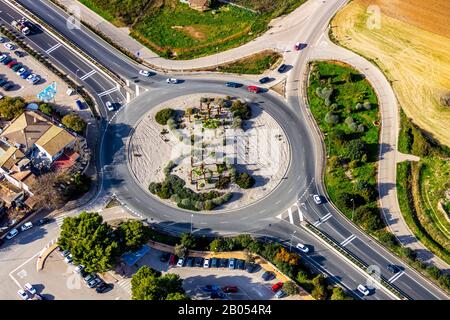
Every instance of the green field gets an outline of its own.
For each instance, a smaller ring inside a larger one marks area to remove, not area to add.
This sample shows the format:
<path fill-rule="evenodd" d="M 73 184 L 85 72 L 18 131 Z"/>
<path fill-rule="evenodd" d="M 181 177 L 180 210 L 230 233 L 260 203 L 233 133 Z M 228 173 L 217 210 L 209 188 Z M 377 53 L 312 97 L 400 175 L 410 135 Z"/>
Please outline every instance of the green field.
<path fill-rule="evenodd" d="M 328 158 L 325 179 L 326 188 L 331 199 L 344 214 L 367 230 L 374 231 L 381 229 L 383 225 L 380 218 L 377 203 L 376 178 L 379 126 L 374 125 L 374 121 L 379 121 L 378 101 L 375 92 L 367 80 L 355 70 L 346 65 L 327 62 L 312 63 L 308 93 L 310 108 L 325 138 Z M 326 91 L 331 89 L 327 96 Z M 323 91 L 318 93 L 318 89 Z"/>
<path fill-rule="evenodd" d="M 283 0 L 275 6 L 262 3 L 263 10 L 256 12 L 213 1 L 209 11 L 201 12 L 191 9 L 187 4 L 181 3 L 177 0 L 160 0 L 150 1 L 140 0 L 136 1 L 116 0 L 109 1 L 103 0 L 82 0 L 81 2 L 109 21 L 120 27 L 128 26 L 133 37 L 163 57 L 175 59 L 190 59 L 218 52 L 241 45 L 253 39 L 266 30 L 271 19 L 291 11 L 307 0 Z"/>

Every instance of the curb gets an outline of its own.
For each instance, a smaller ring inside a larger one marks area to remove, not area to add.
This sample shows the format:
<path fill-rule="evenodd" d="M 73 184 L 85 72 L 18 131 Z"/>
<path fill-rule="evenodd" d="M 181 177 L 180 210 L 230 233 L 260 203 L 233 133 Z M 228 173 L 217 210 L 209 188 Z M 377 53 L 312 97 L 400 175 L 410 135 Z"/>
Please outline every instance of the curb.
<path fill-rule="evenodd" d="M 47 258 L 58 246 L 56 242 L 56 240 L 53 240 L 43 249 L 38 257 L 36 265 L 37 271 L 39 271 L 43 269 L 44 268 L 44 264 Z"/>

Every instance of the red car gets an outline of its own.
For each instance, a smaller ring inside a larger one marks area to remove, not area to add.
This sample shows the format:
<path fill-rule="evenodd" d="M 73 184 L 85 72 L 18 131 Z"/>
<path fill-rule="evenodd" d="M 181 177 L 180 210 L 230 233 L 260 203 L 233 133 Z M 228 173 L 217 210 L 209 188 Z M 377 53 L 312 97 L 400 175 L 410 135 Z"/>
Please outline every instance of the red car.
<path fill-rule="evenodd" d="M 176 262 L 176 258 L 174 254 L 171 254 L 169 260 L 169 265 L 173 266 L 173 264 L 174 266 Z"/>
<path fill-rule="evenodd" d="M 11 68 L 18 63 L 18 62 L 14 60 L 10 62 L 7 64 L 8 67 Z"/>
<path fill-rule="evenodd" d="M 234 293 L 238 292 L 238 290 L 237 286 L 226 286 L 222 288 L 222 291 L 225 293 Z"/>
<path fill-rule="evenodd" d="M 272 289 L 272 290 L 274 293 L 281 289 L 283 285 L 283 282 L 279 282 L 275 284 L 274 284 L 271 289 Z"/>
<path fill-rule="evenodd" d="M 256 86 L 248 86 L 247 89 L 249 92 L 257 93 L 260 92 L 260 88 Z"/>

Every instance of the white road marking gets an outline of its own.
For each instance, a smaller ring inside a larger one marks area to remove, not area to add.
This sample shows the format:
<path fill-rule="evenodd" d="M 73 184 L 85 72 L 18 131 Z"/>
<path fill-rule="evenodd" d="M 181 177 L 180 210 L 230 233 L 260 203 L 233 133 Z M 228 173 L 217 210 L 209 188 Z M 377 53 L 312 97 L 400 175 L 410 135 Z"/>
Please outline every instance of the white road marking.
<path fill-rule="evenodd" d="M 111 89 L 110 89 L 98 94 L 99 97 L 103 97 L 103 96 L 107 95 L 116 91 L 118 91 L 118 88 L 116 87 Z"/>
<path fill-rule="evenodd" d="M 401 272 L 396 274 L 389 279 L 388 281 L 389 283 L 393 283 L 395 281 L 405 273 L 405 271 L 401 271 Z"/>
<path fill-rule="evenodd" d="M 57 44 L 53 46 L 46 51 L 44 51 L 48 54 L 60 47 L 62 45 L 61 43 L 57 43 Z"/>
<path fill-rule="evenodd" d="M 294 221 L 293 220 L 292 211 L 290 207 L 288 210 L 289 220 L 292 225 Z"/>
<path fill-rule="evenodd" d="M 343 246 L 345 246 L 357 237 L 353 234 L 351 235 L 347 238 L 341 242 L 342 247 Z"/>
<path fill-rule="evenodd" d="M 326 221 L 332 217 L 331 213 L 328 213 L 328 214 L 321 218 L 313 224 L 313 225 L 317 227 L 318 226 L 322 224 L 322 223 Z"/>
<path fill-rule="evenodd" d="M 83 81 L 89 77 L 96 73 L 96 70 L 91 70 L 91 71 L 87 73 L 81 77 L 80 76 L 80 80 L 84 80 Z"/>

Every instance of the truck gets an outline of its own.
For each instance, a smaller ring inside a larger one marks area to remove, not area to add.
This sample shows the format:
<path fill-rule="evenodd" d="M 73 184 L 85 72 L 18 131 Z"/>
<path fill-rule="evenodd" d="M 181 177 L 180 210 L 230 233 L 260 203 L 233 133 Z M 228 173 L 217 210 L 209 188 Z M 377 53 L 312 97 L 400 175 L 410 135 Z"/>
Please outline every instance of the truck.
<path fill-rule="evenodd" d="M 14 27 L 18 30 L 23 34 L 25 35 L 29 35 L 31 32 L 31 30 L 33 27 L 32 23 L 27 20 L 28 19 L 23 18 L 18 20 L 13 20 L 11 24 Z"/>

